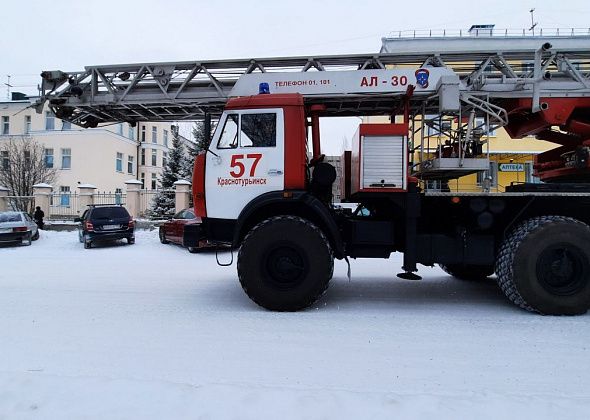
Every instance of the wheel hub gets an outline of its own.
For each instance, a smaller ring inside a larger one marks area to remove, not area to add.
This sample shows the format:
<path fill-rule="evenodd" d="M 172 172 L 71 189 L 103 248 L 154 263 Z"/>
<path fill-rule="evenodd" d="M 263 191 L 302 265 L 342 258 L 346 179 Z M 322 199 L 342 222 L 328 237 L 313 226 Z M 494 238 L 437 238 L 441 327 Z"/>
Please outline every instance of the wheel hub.
<path fill-rule="evenodd" d="M 295 247 L 288 245 L 283 245 L 274 248 L 268 252 L 265 262 L 265 270 L 268 280 L 272 285 L 281 289 L 290 289 L 295 287 L 303 281 L 309 270 L 308 265 L 303 253 Z"/>
<path fill-rule="evenodd" d="M 565 296 L 572 295 L 580 291 L 588 280 L 588 276 L 590 273 L 590 265 L 588 259 L 578 247 L 570 244 L 559 244 L 545 249 L 539 256 L 537 263 L 537 275 L 543 288 L 554 295 Z"/>

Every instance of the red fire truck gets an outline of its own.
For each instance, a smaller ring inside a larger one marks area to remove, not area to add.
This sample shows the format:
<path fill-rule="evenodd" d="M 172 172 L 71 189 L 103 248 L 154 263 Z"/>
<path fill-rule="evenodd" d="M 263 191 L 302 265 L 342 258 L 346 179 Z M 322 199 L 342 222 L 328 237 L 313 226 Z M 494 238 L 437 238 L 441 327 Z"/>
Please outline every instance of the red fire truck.
<path fill-rule="evenodd" d="M 87 67 L 82 73 L 44 72 L 41 104 L 47 101 L 58 117 L 88 128 L 112 121 L 140 122 L 144 121 L 219 120 L 208 150 L 196 158 L 193 182 L 194 208 L 203 223 L 186 229 L 185 243 L 197 247 L 200 240 L 230 245 L 238 251 L 237 270 L 242 288 L 255 303 L 275 311 L 294 311 L 310 306 L 326 291 L 333 273 L 334 259 L 361 258 L 388 258 L 394 251 L 403 253 L 402 279 L 418 279 L 417 264 L 442 266 L 450 275 L 471 281 L 494 275 L 509 300 L 523 309 L 544 314 L 582 314 L 590 308 L 590 161 L 590 52 L 588 38 L 533 38 L 454 45 L 447 51 L 432 51 L 426 44 L 419 50 L 363 55 L 141 64 Z M 536 172 L 544 183 L 520 183 L 494 193 L 487 184 L 489 129 L 503 126 L 513 138 L 532 135 L 558 143 L 560 147 L 537 156 Z M 332 191 L 337 178 L 335 167 L 324 161 L 319 134 L 321 117 L 389 115 L 389 124 L 360 123 L 351 151 L 342 156 L 341 180 L 342 201 L 356 204 L 352 208 L 334 203 Z M 449 181 L 473 172 L 483 174 L 479 192 L 451 191 Z"/>

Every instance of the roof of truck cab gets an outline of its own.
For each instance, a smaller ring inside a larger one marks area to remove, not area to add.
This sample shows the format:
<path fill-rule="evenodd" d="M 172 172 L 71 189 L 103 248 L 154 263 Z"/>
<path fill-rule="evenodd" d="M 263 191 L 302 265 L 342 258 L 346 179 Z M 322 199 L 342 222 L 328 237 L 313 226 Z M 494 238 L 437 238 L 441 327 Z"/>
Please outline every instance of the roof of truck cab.
<path fill-rule="evenodd" d="M 270 108 L 274 107 L 293 106 L 303 106 L 304 103 L 302 94 L 297 93 L 293 93 L 289 94 L 262 94 L 251 96 L 235 98 L 230 99 L 226 104 L 225 109 L 240 109 L 269 107 Z"/>

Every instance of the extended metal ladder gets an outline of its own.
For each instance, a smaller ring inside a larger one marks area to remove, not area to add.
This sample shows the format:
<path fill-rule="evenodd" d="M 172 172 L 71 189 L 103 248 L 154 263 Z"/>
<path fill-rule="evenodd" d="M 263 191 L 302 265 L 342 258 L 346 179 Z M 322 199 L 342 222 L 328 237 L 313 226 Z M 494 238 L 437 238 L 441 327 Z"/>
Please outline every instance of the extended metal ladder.
<path fill-rule="evenodd" d="M 196 61 L 89 66 L 78 72 L 47 71 L 42 73 L 41 95 L 38 110 L 46 100 L 58 117 L 86 127 L 116 121 L 171 121 L 200 119 L 206 114 L 219 115 L 239 79 L 250 74 L 322 72 L 327 75 L 356 70 L 430 66 L 449 68 L 460 78 L 462 99 L 473 102 L 476 97 L 493 104 L 496 98 L 534 97 L 538 100 L 539 96 L 590 96 L 590 36 L 562 37 L 470 38 L 384 39 L 381 53 L 373 54 L 302 57 L 290 57 Z M 347 92 L 323 94 L 319 85 L 316 93 L 309 95 L 308 101 L 324 103 L 328 107 L 327 114 L 337 115 L 390 114 L 400 103 L 400 94 L 356 95 Z M 415 109 L 420 109 L 425 99 L 416 93 L 412 101 Z M 430 100 L 428 112 L 436 110 L 438 104 Z M 487 113 L 484 104 L 479 103 L 480 113 Z"/>

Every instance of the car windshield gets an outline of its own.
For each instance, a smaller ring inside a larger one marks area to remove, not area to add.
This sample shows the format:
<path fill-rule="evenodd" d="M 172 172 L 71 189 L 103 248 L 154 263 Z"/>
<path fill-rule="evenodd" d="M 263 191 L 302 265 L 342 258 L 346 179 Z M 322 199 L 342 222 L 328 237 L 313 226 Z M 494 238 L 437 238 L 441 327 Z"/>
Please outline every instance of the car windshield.
<path fill-rule="evenodd" d="M 125 208 L 121 207 L 106 207 L 102 208 L 96 208 L 92 211 L 91 218 L 94 219 L 108 219 L 125 218 L 129 217 L 129 215 Z"/>
<path fill-rule="evenodd" d="M 0 213 L 0 223 L 11 222 L 18 222 L 22 221 L 20 213 Z"/>

